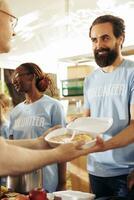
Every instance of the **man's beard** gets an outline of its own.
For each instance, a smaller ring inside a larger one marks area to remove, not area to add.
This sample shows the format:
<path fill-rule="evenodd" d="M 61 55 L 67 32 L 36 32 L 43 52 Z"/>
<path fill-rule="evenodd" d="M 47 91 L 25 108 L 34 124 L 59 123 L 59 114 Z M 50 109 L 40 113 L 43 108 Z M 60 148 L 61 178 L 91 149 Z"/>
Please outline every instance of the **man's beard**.
<path fill-rule="evenodd" d="M 117 49 L 116 48 L 112 49 L 108 48 L 101 48 L 99 49 L 94 51 L 94 54 L 95 60 L 98 66 L 103 67 L 101 68 L 106 67 L 112 65 L 116 59 L 118 55 Z"/>

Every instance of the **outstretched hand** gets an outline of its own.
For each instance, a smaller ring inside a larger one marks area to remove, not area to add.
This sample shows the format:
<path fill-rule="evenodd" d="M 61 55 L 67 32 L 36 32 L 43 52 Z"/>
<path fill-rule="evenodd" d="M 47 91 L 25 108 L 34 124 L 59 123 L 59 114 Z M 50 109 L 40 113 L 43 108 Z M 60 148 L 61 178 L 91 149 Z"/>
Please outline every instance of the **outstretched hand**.
<path fill-rule="evenodd" d="M 101 138 L 97 136 L 96 138 L 96 142 L 94 146 L 84 149 L 81 147 L 86 143 L 83 141 L 81 141 L 73 143 L 69 143 L 61 145 L 60 145 L 55 149 L 57 154 L 59 155 L 58 160 L 60 162 L 68 161 L 83 155 L 88 155 L 86 154 L 97 152 L 104 151 L 104 148 L 105 144 L 102 138 Z M 49 149 L 51 148 L 48 143 L 44 140 L 44 137 L 52 131 L 58 128 L 61 128 L 61 125 L 57 125 L 53 127 L 48 129 L 43 135 L 38 138 L 38 143 L 39 149 Z M 64 151 L 64 155 L 63 153 Z"/>
<path fill-rule="evenodd" d="M 60 145 L 56 148 L 55 149 L 55 153 L 56 151 L 55 155 L 57 156 L 57 162 L 62 162 L 69 161 L 81 156 L 98 151 L 101 149 L 102 149 L 103 145 L 103 140 L 101 138 L 97 138 L 96 144 L 92 147 L 83 149 L 83 147 L 82 146 L 86 143 L 83 141 L 81 141 L 73 143 L 69 143 Z"/>
<path fill-rule="evenodd" d="M 104 141 L 101 137 L 97 136 L 96 138 L 96 142 L 95 145 L 89 148 L 89 153 L 99 152 L 104 151 L 104 145 L 105 147 Z"/>

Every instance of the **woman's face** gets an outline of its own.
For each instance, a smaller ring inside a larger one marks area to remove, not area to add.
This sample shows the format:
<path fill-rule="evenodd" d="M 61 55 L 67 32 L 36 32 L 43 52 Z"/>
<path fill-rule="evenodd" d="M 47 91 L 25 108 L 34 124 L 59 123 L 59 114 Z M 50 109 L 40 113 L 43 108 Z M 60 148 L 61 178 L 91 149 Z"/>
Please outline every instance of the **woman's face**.
<path fill-rule="evenodd" d="M 17 92 L 21 92 L 28 93 L 30 91 L 31 91 L 32 84 L 33 78 L 33 74 L 29 72 L 27 71 L 29 70 L 27 70 L 22 67 L 18 67 L 15 71 L 13 75 L 12 82 Z"/>

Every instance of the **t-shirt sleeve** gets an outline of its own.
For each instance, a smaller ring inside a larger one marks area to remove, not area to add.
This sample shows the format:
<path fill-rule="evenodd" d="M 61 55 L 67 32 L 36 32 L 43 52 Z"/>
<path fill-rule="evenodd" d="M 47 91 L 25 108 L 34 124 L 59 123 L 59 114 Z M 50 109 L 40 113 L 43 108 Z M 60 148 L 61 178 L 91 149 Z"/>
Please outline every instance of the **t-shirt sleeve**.
<path fill-rule="evenodd" d="M 9 128 L 8 137 L 9 139 L 11 135 L 12 136 L 13 135 L 13 131 L 12 126 L 13 125 L 12 112 L 11 112 L 9 116 Z"/>
<path fill-rule="evenodd" d="M 90 105 L 88 99 L 88 87 L 89 89 L 88 79 L 86 78 L 84 82 L 84 106 L 83 104 L 84 109 L 90 109 Z"/>
<path fill-rule="evenodd" d="M 58 125 L 62 125 L 64 128 L 66 124 L 65 116 L 65 113 L 63 108 L 61 104 L 58 102 L 55 104 L 54 105 L 52 111 L 52 126 Z"/>
<path fill-rule="evenodd" d="M 133 76 L 131 80 L 130 91 L 130 104 L 134 104 L 134 74 L 133 72 Z"/>

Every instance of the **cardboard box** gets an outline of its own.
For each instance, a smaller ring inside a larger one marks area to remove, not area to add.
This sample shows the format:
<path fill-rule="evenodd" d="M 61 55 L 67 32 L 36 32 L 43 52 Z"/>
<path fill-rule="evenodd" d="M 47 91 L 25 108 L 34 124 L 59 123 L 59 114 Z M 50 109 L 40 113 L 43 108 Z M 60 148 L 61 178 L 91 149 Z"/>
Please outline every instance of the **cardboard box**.
<path fill-rule="evenodd" d="M 84 78 L 94 70 L 94 67 L 93 66 L 85 65 L 79 65 L 75 66 L 68 66 L 67 71 L 67 78 L 70 79 Z"/>

